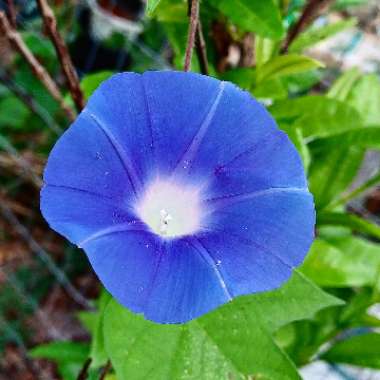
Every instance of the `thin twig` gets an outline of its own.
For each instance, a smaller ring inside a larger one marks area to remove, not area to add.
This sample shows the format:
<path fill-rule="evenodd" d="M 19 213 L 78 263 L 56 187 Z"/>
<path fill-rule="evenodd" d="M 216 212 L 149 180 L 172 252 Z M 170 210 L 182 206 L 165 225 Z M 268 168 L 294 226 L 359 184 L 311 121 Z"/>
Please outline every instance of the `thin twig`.
<path fill-rule="evenodd" d="M 196 41 L 196 51 L 200 67 L 201 73 L 208 76 L 209 72 L 206 45 L 203 33 L 201 20 L 199 19 L 197 28 Z"/>
<path fill-rule="evenodd" d="M 84 96 L 80 87 L 78 77 L 74 67 L 66 44 L 57 27 L 57 22 L 53 11 L 46 0 L 37 0 L 39 8 L 45 28 L 54 46 L 64 74 L 66 78 L 69 90 L 78 112 L 79 112 L 84 108 L 85 104 Z"/>
<path fill-rule="evenodd" d="M 7 0 L 7 8 L 8 12 L 9 20 L 13 28 L 16 28 L 17 24 L 17 17 L 15 5 L 13 0 Z"/>
<path fill-rule="evenodd" d="M 53 131 L 58 135 L 59 135 L 63 132 L 61 128 L 56 124 L 54 120 L 46 110 L 38 103 L 35 100 L 32 96 L 14 82 L 10 73 L 6 70 L 0 70 L 0 79 L 3 84 L 19 99 L 23 102 L 30 111 L 36 115 Z"/>
<path fill-rule="evenodd" d="M 103 368 L 100 374 L 99 379 L 100 380 L 104 380 L 106 376 L 111 368 L 112 367 L 111 362 L 109 359 L 106 364 Z"/>
<path fill-rule="evenodd" d="M 190 11 L 190 19 L 188 33 L 187 45 L 186 49 L 185 58 L 184 71 L 189 71 L 191 66 L 191 60 L 194 47 L 195 43 L 196 32 L 198 27 L 199 13 L 199 0 L 188 0 L 191 2 Z"/>
<path fill-rule="evenodd" d="M 88 370 L 90 365 L 92 361 L 91 357 L 90 359 L 89 357 L 85 362 L 81 370 L 78 375 L 77 380 L 86 380 L 88 377 Z"/>
<path fill-rule="evenodd" d="M 290 28 L 284 42 L 283 46 L 281 50 L 284 54 L 287 52 L 290 45 L 295 39 L 307 26 L 311 24 L 318 15 L 321 9 L 329 5 L 333 0 L 309 0 L 306 4 L 300 17 L 297 22 L 294 26 Z"/>
<path fill-rule="evenodd" d="M 58 87 L 48 72 L 39 62 L 24 42 L 20 35 L 10 24 L 4 12 L 5 11 L 0 11 L 0 30 L 5 37 L 7 38 L 14 48 L 16 50 L 21 54 L 28 64 L 34 74 L 45 87 L 47 90 L 58 103 L 71 122 L 76 118 L 73 112 L 65 103 L 62 95 Z"/>

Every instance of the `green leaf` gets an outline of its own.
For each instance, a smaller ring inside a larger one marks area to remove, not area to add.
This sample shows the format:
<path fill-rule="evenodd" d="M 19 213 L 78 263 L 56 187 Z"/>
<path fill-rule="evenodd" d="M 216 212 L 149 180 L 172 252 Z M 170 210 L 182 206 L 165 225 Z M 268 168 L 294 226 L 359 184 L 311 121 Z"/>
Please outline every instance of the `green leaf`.
<path fill-rule="evenodd" d="M 348 103 L 358 111 L 362 116 L 364 120 L 364 124 L 367 126 L 376 125 L 380 125 L 380 81 L 376 74 L 368 74 L 359 79 L 355 84 L 350 93 L 347 99 Z"/>
<path fill-rule="evenodd" d="M 332 363 L 344 363 L 363 367 L 380 368 L 380 334 L 376 333 L 368 333 L 364 334 L 352 336 L 337 343 L 324 354 L 322 355 L 322 359 Z"/>
<path fill-rule="evenodd" d="M 351 236 L 347 237 L 326 240 L 320 239 L 316 239 L 302 267 L 302 272 L 320 286 L 331 287 L 341 287 L 374 286 L 378 279 L 380 272 L 380 250 L 379 245 L 368 242 L 362 239 Z"/>
<path fill-rule="evenodd" d="M 276 57 L 268 61 L 264 64 L 257 68 L 257 84 L 265 80 L 277 78 L 293 74 L 296 74 L 307 71 L 322 67 L 324 66 L 323 63 L 311 58 L 305 56 L 293 54 L 289 54 Z"/>
<path fill-rule="evenodd" d="M 352 68 L 341 75 L 333 84 L 327 93 L 327 97 L 337 99 L 335 100 L 346 101 L 353 87 L 360 77 L 361 73 L 357 68 Z"/>
<path fill-rule="evenodd" d="M 91 367 L 97 368 L 102 366 L 108 361 L 108 356 L 105 350 L 104 345 L 103 325 L 104 311 L 106 307 L 110 301 L 111 297 L 107 291 L 103 290 L 100 297 L 99 302 L 99 310 L 97 313 L 93 313 L 96 315 L 96 320 L 94 328 L 92 332 L 92 338 L 90 352 L 90 356 L 92 360 Z"/>
<path fill-rule="evenodd" d="M 147 2 L 146 11 L 149 16 L 152 16 L 153 13 L 159 4 L 161 0 L 147 0 Z"/>
<path fill-rule="evenodd" d="M 255 58 L 256 66 L 261 66 L 268 61 L 273 58 L 278 48 L 279 43 L 278 42 L 268 38 L 257 36 L 255 38 Z"/>
<path fill-rule="evenodd" d="M 370 127 L 351 130 L 341 133 L 337 134 L 333 136 L 315 140 L 310 144 L 312 149 L 316 152 L 321 151 L 325 152 L 330 149 L 333 149 L 337 147 L 346 147 L 355 146 L 356 148 L 371 149 L 380 149 L 380 126 L 375 128 L 375 127 Z"/>
<path fill-rule="evenodd" d="M 350 17 L 350 19 L 339 21 L 335 23 L 326 25 L 318 28 L 312 27 L 308 29 L 299 35 L 293 42 L 290 46 L 289 52 L 294 53 L 299 53 L 308 48 L 322 41 L 331 37 L 340 32 L 348 28 L 352 27 L 356 25 L 356 19 Z"/>
<path fill-rule="evenodd" d="M 58 361 L 62 362 L 69 361 L 85 361 L 88 355 L 89 348 L 87 344 L 68 341 L 56 341 L 51 343 L 43 344 L 33 348 L 29 351 L 30 355 L 34 358 L 44 358 Z"/>
<path fill-rule="evenodd" d="M 352 214 L 343 213 L 335 212 L 330 212 L 324 211 L 317 214 L 317 224 L 323 226 L 323 225 L 342 226 L 348 227 L 352 230 L 375 238 L 380 239 L 380 227 L 377 225 Z"/>
<path fill-rule="evenodd" d="M 345 191 L 352 182 L 357 174 L 364 156 L 364 149 L 353 145 L 347 146 L 339 144 L 333 147 L 323 145 L 324 139 L 319 139 L 320 145 L 315 149 L 311 149 L 312 159 L 309 171 L 309 186 L 314 196 L 317 209 L 321 209 L 326 207 L 332 202 L 338 198 L 343 191 Z M 315 148 L 316 144 L 309 146 Z"/>
<path fill-rule="evenodd" d="M 33 358 L 42 358 L 54 361 L 58 364 L 58 369 L 60 374 L 64 380 L 76 380 L 78 374 L 87 358 L 88 358 L 89 348 L 88 344 L 66 341 L 57 341 L 51 343 L 40 345 L 30 350 L 29 353 Z"/>
<path fill-rule="evenodd" d="M 0 127 L 9 128 L 22 128 L 27 119 L 30 114 L 29 109 L 25 106 L 23 102 L 16 97 L 11 95 L 4 98 L 0 100 L 0 110 L 4 110 L 0 114 Z"/>
<path fill-rule="evenodd" d="M 109 71 L 100 71 L 102 72 L 94 73 L 85 76 L 81 81 L 80 86 L 84 94 L 86 100 L 88 99 L 101 83 L 107 79 L 112 75 L 113 75 L 113 72 Z"/>
<path fill-rule="evenodd" d="M 330 136 L 349 130 L 361 128 L 363 125 L 363 121 L 358 111 L 354 108 L 340 101 L 319 95 L 314 95 L 310 96 L 304 96 L 297 98 L 277 101 L 268 109 L 280 124 L 284 122 L 288 124 L 292 123 L 294 127 L 301 127 L 304 135 L 307 139 Z"/>
<path fill-rule="evenodd" d="M 209 0 L 211 4 L 217 8 L 233 22 L 243 30 L 246 31 L 256 33 L 261 36 L 275 39 L 279 39 L 283 36 L 284 30 L 279 9 L 273 0 L 237 0 L 233 1 L 229 0 Z"/>
<path fill-rule="evenodd" d="M 292 321 L 310 317 L 320 309 L 342 303 L 339 300 L 325 293 L 301 275 L 296 272 L 291 279 L 284 287 L 270 292 L 241 297 L 209 314 L 183 325 L 161 325 L 150 322 L 130 312 L 112 300 L 106 308 L 104 319 L 104 331 L 105 345 L 119 380 L 130 379 L 136 380 L 149 378 L 153 380 L 168 379 L 194 379 L 217 380 L 233 378 L 243 378 L 248 375 L 258 375 L 275 380 L 300 379 L 293 364 L 275 343 L 271 335 L 280 327 Z"/>

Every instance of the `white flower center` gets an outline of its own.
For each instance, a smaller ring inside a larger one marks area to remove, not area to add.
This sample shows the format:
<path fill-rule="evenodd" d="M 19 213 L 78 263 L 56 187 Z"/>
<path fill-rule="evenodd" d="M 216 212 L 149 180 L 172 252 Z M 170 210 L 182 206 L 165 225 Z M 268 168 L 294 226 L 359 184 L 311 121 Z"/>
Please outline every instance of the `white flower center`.
<path fill-rule="evenodd" d="M 182 186 L 169 181 L 158 181 L 158 180 L 149 185 L 136 207 L 136 211 L 139 217 L 157 234 L 167 237 L 175 237 L 192 234 L 200 228 L 200 215 L 199 192 L 195 189 Z"/>

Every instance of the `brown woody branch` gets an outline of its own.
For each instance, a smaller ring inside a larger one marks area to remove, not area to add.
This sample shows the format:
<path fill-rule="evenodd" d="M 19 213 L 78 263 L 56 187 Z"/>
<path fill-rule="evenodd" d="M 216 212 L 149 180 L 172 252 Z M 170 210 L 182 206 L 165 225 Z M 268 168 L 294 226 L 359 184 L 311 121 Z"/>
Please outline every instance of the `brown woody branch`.
<path fill-rule="evenodd" d="M 14 2 L 13 0 L 7 0 L 7 7 L 9 20 L 13 28 L 16 28 L 17 23 L 16 20 L 16 11 L 15 7 Z"/>
<path fill-rule="evenodd" d="M 185 58 L 184 71 L 189 71 L 191 66 L 191 61 L 193 50 L 195 45 L 196 33 L 198 28 L 199 14 L 199 0 L 189 0 L 190 8 L 190 19 L 188 33 L 187 45 L 186 49 Z"/>
<path fill-rule="evenodd" d="M 62 68 L 62 70 L 66 78 L 69 90 L 78 111 L 79 112 L 84 108 L 85 102 L 83 94 L 80 88 L 78 77 L 74 67 L 66 44 L 58 30 L 57 26 L 57 22 L 53 11 L 46 0 L 37 0 L 37 1 L 46 31 L 54 46 Z"/>
<path fill-rule="evenodd" d="M 48 72 L 39 62 L 24 42 L 19 33 L 12 27 L 7 18 L 4 11 L 0 11 L 0 30 L 2 33 L 8 40 L 16 51 L 20 53 L 26 61 L 34 74 L 52 96 L 60 105 L 60 106 L 67 116 L 72 122 L 75 118 L 75 115 L 71 109 L 65 103 L 61 93 L 58 87 Z"/>
<path fill-rule="evenodd" d="M 301 32 L 306 29 L 306 27 L 310 25 L 324 8 L 330 5 L 334 0 L 309 0 L 306 4 L 300 17 L 295 25 L 289 29 L 289 30 L 281 50 L 285 54 L 288 50 L 290 45 Z"/>

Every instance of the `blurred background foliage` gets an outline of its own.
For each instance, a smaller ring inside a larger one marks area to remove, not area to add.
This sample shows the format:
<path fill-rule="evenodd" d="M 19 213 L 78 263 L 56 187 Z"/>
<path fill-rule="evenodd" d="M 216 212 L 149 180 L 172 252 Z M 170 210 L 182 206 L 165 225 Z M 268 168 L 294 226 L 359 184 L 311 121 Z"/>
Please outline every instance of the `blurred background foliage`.
<path fill-rule="evenodd" d="M 199 37 L 191 69 L 233 82 L 251 93 L 266 105 L 281 127 L 290 137 L 302 156 L 317 209 L 316 240 L 303 265 L 285 286 L 272 292 L 243 297 L 195 321 L 179 326 L 155 325 L 121 307 L 102 290 L 83 253 L 50 230 L 42 219 L 39 210 L 39 192 L 43 167 L 50 148 L 70 123 L 67 113 L 33 73 L 30 66 L 11 44 L 2 29 L 0 37 L 0 379 L 129 379 L 316 379 L 329 378 L 333 379 L 380 378 L 376 369 L 380 369 L 380 187 L 380 81 L 380 7 L 377 1 L 359 0 L 201 0 L 200 17 L 207 53 L 208 69 L 200 57 L 202 51 Z M 80 79 L 81 89 L 86 100 L 101 82 L 115 72 L 126 70 L 140 72 L 153 69 L 183 69 L 189 20 L 187 2 L 180 0 L 110 0 L 56 1 L 50 3 Z M 47 35 L 35 1 L 0 1 L 0 12 L 6 12 L 13 31 L 17 31 L 29 50 L 57 83 L 65 103 L 74 113 L 74 105 L 53 46 Z"/>

